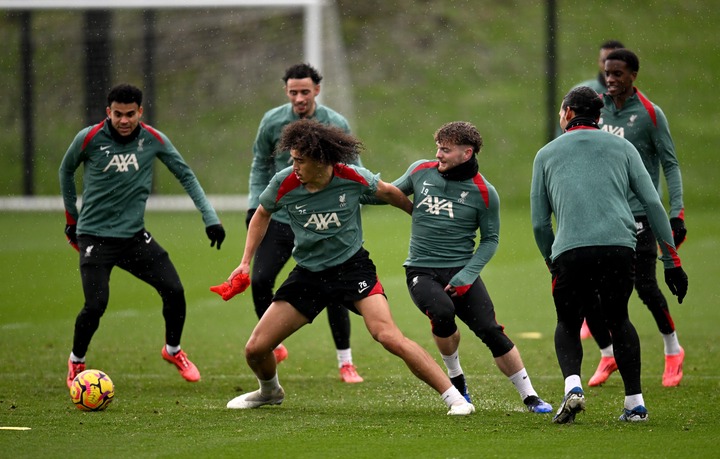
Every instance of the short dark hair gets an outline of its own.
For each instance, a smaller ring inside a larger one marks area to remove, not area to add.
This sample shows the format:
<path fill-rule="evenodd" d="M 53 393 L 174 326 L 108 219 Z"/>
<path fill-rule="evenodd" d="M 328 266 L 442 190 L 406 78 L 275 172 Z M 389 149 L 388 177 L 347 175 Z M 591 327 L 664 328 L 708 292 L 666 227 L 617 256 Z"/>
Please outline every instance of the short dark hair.
<path fill-rule="evenodd" d="M 469 122 L 459 121 L 446 123 L 437 130 L 434 135 L 434 140 L 439 143 L 450 143 L 454 145 L 470 145 L 473 149 L 473 153 L 478 153 L 483 145 L 483 139 L 476 127 Z"/>
<path fill-rule="evenodd" d="M 607 55 L 607 60 L 619 60 L 625 62 L 630 69 L 635 72 L 639 72 L 639 59 L 637 55 L 628 49 L 622 48 L 613 51 Z"/>
<path fill-rule="evenodd" d="M 311 119 L 301 119 L 286 125 L 283 129 L 277 149 L 284 151 L 291 150 L 297 150 L 301 156 L 307 157 L 324 164 L 352 163 L 357 159 L 359 152 L 363 147 L 362 142 L 352 135 L 335 126 L 323 124 Z"/>
<path fill-rule="evenodd" d="M 600 50 L 605 49 L 616 49 L 625 48 L 625 46 L 620 41 L 616 40 L 607 40 L 600 45 Z"/>
<path fill-rule="evenodd" d="M 315 85 L 320 83 L 323 77 L 317 70 L 308 64 L 302 63 L 300 64 L 296 64 L 286 69 L 285 73 L 282 79 L 284 83 L 287 83 L 288 79 L 298 79 L 311 78 Z"/>
<path fill-rule="evenodd" d="M 600 95 L 591 88 L 587 86 L 580 86 L 569 91 L 563 99 L 562 106 L 563 109 L 570 108 L 575 112 L 576 116 L 583 116 L 595 119 L 599 118 L 601 110 L 604 105 Z"/>
<path fill-rule="evenodd" d="M 113 87 L 110 91 L 107 98 L 108 106 L 112 105 L 112 102 L 117 102 L 126 104 L 137 103 L 138 107 L 142 105 L 142 97 L 143 99 L 142 91 L 138 88 L 132 85 L 126 83 L 122 83 Z"/>

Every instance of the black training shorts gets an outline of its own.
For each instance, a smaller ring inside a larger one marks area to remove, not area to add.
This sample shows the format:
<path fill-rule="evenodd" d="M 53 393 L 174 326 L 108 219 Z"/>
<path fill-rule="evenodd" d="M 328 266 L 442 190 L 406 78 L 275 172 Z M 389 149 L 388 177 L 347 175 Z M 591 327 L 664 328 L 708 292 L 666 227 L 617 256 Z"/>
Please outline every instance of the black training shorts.
<path fill-rule="evenodd" d="M 275 294 L 273 301 L 286 301 L 312 322 L 328 304 L 341 304 L 354 313 L 359 314 L 354 305 L 355 302 L 374 294 L 384 294 L 384 290 L 377 277 L 376 268 L 366 249 L 362 248 L 346 262 L 337 266 L 318 272 L 313 272 L 299 266 L 295 267 Z"/>

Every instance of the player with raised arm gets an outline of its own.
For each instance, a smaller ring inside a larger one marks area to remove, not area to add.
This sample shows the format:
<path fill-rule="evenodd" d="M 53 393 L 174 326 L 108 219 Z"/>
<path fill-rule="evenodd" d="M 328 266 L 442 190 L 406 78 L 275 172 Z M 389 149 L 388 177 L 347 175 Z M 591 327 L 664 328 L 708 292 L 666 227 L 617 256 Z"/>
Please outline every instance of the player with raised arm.
<path fill-rule="evenodd" d="M 273 352 L 277 345 L 314 319 L 330 302 L 335 302 L 362 316 L 369 332 L 384 348 L 404 361 L 413 374 L 440 393 L 449 410 L 448 415 L 467 415 L 474 412 L 474 406 L 466 400 L 428 353 L 418 344 L 404 336 L 392 319 L 388 303 L 374 265 L 363 245 L 360 198 L 365 195 L 373 196 L 411 213 L 413 205 L 399 189 L 380 180 L 378 176 L 359 166 L 348 166 L 357 156 L 362 145 L 359 140 L 335 127 L 324 125 L 312 120 L 300 120 L 285 126 L 279 147 L 290 152 L 293 165 L 276 174 L 259 199 L 259 205 L 250 223 L 242 261 L 230 276 L 230 283 L 235 277 L 248 275 L 253 257 L 267 230 L 272 214 L 283 208 L 287 211 L 295 238 L 294 258 L 297 264 L 275 294 L 271 305 L 258 322 L 245 347 L 245 356 L 259 383 L 259 389 L 242 395 L 228 402 L 228 409 L 244 409 L 283 403 L 285 393 L 278 380 L 277 365 Z"/>

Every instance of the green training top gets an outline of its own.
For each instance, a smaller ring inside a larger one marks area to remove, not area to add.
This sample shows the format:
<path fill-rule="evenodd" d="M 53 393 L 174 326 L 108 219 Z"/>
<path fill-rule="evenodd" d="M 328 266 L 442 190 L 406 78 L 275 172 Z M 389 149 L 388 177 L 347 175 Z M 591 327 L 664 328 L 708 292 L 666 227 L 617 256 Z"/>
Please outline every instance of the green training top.
<path fill-rule="evenodd" d="M 594 128 L 573 128 L 539 150 L 534 160 L 531 190 L 531 216 L 536 242 L 544 258 L 553 260 L 566 251 L 580 247 L 601 246 L 622 246 L 636 249 L 636 226 L 627 198 L 631 191 L 635 193 L 646 210 L 652 230 L 659 242 L 665 267 L 670 268 L 681 265 L 675 249 L 668 219 L 658 195 L 636 149 L 630 142 Z M 552 213 L 557 220 L 557 233 L 553 234 Z"/>
<path fill-rule="evenodd" d="M 617 110 L 611 96 L 603 95 L 604 106 L 599 123 L 600 129 L 624 138 L 632 143 L 638 151 L 656 189 L 658 193 L 662 196 L 660 177 L 660 167 L 662 166 L 668 189 L 670 208 L 670 218 L 679 217 L 684 218 L 684 208 L 681 172 L 666 117 L 660 108 L 647 99 L 642 93 L 635 88 L 635 94 L 625 101 L 624 108 Z M 630 200 L 631 206 L 634 216 L 646 215 L 641 204 L 636 197 L 631 195 Z"/>
<path fill-rule="evenodd" d="M 201 213 L 206 226 L 220 223 L 215 211 L 207 199 L 202 188 L 193 172 L 166 136 L 148 125 L 141 123 L 138 136 L 127 144 L 119 143 L 113 139 L 108 126 L 109 119 L 97 125 L 87 127 L 79 132 L 69 147 L 62 161 L 59 171 L 60 186 L 66 212 L 72 220 L 77 222 L 77 233 L 105 237 L 127 238 L 132 236 L 143 228 L 146 203 L 151 191 L 154 160 L 159 159 L 179 181 Z M 83 164 L 82 208 L 78 213 L 75 171 Z"/>
<path fill-rule="evenodd" d="M 291 161 L 289 151 L 276 151 L 276 147 L 279 142 L 283 127 L 290 123 L 301 119 L 292 109 L 292 104 L 288 103 L 266 112 L 261 121 L 253 147 L 253 158 L 249 178 L 249 186 L 248 209 L 254 209 L 258 207 L 260 194 L 264 191 L 273 176 L 290 165 Z M 350 134 L 349 124 L 343 116 L 331 109 L 317 103 L 312 119 L 324 124 L 336 126 Z M 290 223 L 286 211 L 280 211 L 273 215 L 273 219 L 285 224 Z"/>
<path fill-rule="evenodd" d="M 289 216 L 289 221 L 295 237 L 294 243 L 293 256 L 297 264 L 310 271 L 316 272 L 337 266 L 351 258 L 362 247 L 363 241 L 360 200 L 361 195 L 375 195 L 379 177 L 361 166 L 334 165 L 334 174 L 329 184 L 321 190 L 314 192 L 308 192 L 292 171 L 292 167 L 288 167 L 276 174 L 259 198 L 259 202 L 268 212 L 275 213 L 284 209 Z"/>
<path fill-rule="evenodd" d="M 444 179 L 437 169 L 438 161 L 421 160 L 412 164 L 403 176 L 392 183 L 407 195 L 413 194 L 412 228 L 408 256 L 403 266 L 435 268 L 464 267 L 448 283 L 454 287 L 470 285 L 475 281 L 484 267 L 496 252 L 499 241 L 499 198 L 495 188 L 478 173 L 471 179 L 456 181 Z M 480 241 L 476 248 L 476 237 L 480 229 Z"/>

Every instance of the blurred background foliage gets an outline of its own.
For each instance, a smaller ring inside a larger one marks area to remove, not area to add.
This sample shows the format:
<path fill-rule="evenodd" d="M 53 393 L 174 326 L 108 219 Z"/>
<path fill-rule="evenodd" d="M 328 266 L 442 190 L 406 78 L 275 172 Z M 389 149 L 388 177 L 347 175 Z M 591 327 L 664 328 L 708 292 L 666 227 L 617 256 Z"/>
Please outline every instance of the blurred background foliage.
<path fill-rule="evenodd" d="M 504 205 L 527 207 L 533 156 L 547 142 L 547 117 L 557 115 L 546 108 L 546 2 L 493 0 L 461 1 L 398 0 L 394 2 L 337 0 L 325 7 L 322 102 L 346 114 L 355 133 L 366 143 L 363 163 L 389 181 L 399 176 L 413 160 L 434 156 L 433 132 L 443 123 L 461 119 L 476 123 L 486 142 L 480 158 L 481 172 L 497 187 Z M 303 12 L 279 8 L 214 8 L 205 10 L 156 10 L 155 96 L 144 104 L 152 107 L 154 126 L 167 134 L 193 168 L 208 194 L 239 194 L 246 193 L 252 145 L 260 118 L 266 110 L 286 102 L 280 80 L 286 66 L 303 60 Z M 682 168 L 689 217 L 693 206 L 717 207 L 719 201 L 715 179 L 720 163 L 716 150 L 720 144 L 720 112 L 715 94 L 720 66 L 720 44 L 716 38 L 720 13 L 713 0 L 655 1 L 645 0 L 581 3 L 558 0 L 558 101 L 572 85 L 595 75 L 599 43 L 618 38 L 639 55 L 641 66 L 636 85 L 664 110 L 670 124 Z M 32 12 L 32 37 L 34 50 L 35 194 L 58 195 L 57 168 L 74 135 L 85 126 L 83 12 L 54 10 Z M 0 130 L 0 196 L 22 195 L 22 138 L 19 22 L 17 12 L 0 12 Z M 142 87 L 143 25 L 142 10 L 113 11 L 112 83 L 126 81 Z M 160 166 L 155 190 L 163 194 L 183 193 L 176 181 Z"/>

